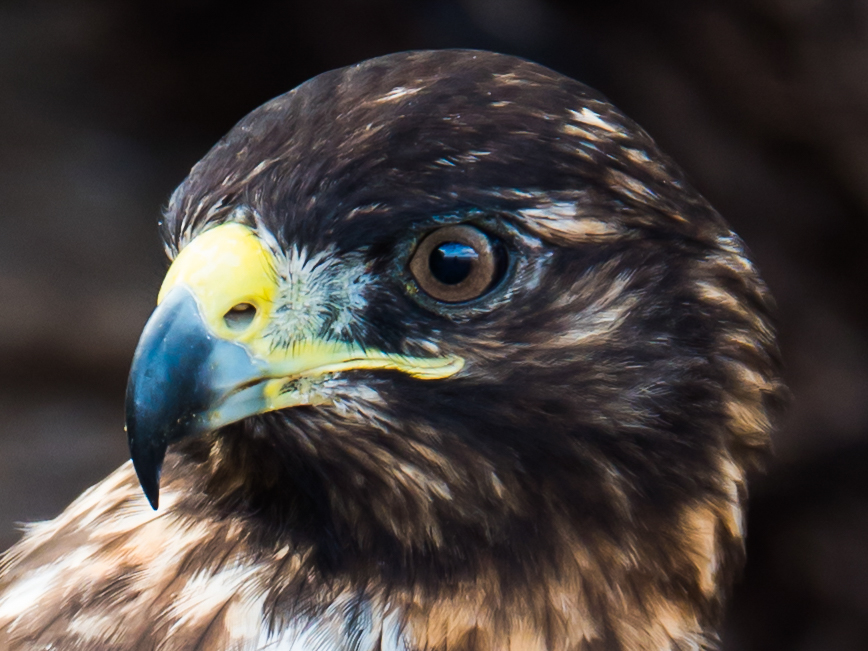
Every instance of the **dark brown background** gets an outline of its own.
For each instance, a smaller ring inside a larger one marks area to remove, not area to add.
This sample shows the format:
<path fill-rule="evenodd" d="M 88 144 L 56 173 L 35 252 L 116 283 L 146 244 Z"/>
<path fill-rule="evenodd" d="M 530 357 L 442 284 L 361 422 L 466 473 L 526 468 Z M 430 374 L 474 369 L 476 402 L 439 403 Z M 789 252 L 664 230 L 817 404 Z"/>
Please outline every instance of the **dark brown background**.
<path fill-rule="evenodd" d="M 754 484 L 747 573 L 733 601 L 725 636 L 726 650 L 868 649 L 868 258 L 868 3 L 854 0 L 607 1 L 588 3 L 535 0 L 242 2 L 224 10 L 200 1 L 36 0 L 0 3 L 0 502 L 0 549 L 16 540 L 13 522 L 52 517 L 79 492 L 127 458 L 121 408 L 127 366 L 165 269 L 154 226 L 160 208 L 193 163 L 247 111 L 319 72 L 394 50 L 474 46 L 527 56 L 597 87 L 646 128 L 675 158 L 748 243 L 780 304 L 781 334 L 794 401 L 784 430 L 775 438 L 777 457 L 767 477 Z"/>

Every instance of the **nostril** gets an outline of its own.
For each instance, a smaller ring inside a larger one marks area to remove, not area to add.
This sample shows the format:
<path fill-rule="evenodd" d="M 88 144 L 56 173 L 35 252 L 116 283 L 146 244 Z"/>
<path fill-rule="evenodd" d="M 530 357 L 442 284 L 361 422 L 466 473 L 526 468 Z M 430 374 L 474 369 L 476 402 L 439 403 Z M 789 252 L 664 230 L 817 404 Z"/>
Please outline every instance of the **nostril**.
<path fill-rule="evenodd" d="M 230 309 L 223 317 L 225 325 L 231 330 L 235 332 L 243 331 L 249 327 L 256 315 L 257 310 L 254 306 L 248 303 L 239 303 Z"/>

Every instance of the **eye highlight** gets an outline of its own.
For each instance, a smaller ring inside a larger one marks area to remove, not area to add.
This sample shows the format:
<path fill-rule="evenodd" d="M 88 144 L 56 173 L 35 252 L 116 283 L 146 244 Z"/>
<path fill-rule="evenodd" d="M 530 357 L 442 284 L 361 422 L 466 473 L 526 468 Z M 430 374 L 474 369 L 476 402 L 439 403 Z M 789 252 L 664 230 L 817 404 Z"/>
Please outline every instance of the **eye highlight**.
<path fill-rule="evenodd" d="M 410 260 L 409 266 L 411 274 L 420 288 L 434 299 L 449 303 L 458 303 L 471 300 L 484 294 L 494 283 L 500 266 L 497 253 L 491 239 L 484 233 L 471 225 L 454 225 L 442 227 L 428 234 L 419 244 Z"/>

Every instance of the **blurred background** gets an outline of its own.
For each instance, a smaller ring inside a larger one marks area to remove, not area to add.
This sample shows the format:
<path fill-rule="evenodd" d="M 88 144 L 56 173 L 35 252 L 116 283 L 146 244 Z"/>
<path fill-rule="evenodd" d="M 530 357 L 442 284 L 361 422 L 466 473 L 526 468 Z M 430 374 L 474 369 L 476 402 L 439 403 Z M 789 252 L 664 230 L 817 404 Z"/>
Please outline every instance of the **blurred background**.
<path fill-rule="evenodd" d="M 244 113 L 317 73 L 391 51 L 472 46 L 525 56 L 595 86 L 651 133 L 746 240 L 779 303 L 781 336 L 794 402 L 784 428 L 776 437 L 776 458 L 767 476 L 753 484 L 748 567 L 730 607 L 724 649 L 810 651 L 868 649 L 868 177 L 868 2 L 857 0 L 736 0 L 561 2 L 553 0 L 329 0 L 216 4 L 194 0 L 0 0 L 0 370 L 0 550 L 17 540 L 16 522 L 54 517 L 74 496 L 128 458 L 123 427 L 123 395 L 128 365 L 166 267 L 155 230 L 159 211 L 188 170 Z"/>

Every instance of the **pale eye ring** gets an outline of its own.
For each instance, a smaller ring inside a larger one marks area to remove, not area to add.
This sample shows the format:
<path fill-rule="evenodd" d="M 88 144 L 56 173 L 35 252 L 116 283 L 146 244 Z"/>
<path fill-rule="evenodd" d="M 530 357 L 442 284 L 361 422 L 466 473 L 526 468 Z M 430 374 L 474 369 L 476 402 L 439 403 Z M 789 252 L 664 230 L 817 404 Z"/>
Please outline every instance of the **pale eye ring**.
<path fill-rule="evenodd" d="M 256 315 L 257 311 L 255 306 L 246 302 L 236 304 L 223 317 L 224 323 L 228 329 L 234 332 L 241 332 L 247 329 L 253 321 Z"/>
<path fill-rule="evenodd" d="M 461 224 L 442 227 L 430 233 L 419 243 L 409 263 L 410 272 L 420 288 L 434 299 L 449 303 L 459 303 L 478 298 L 491 287 L 498 269 L 497 258 L 490 237 L 473 226 Z"/>

